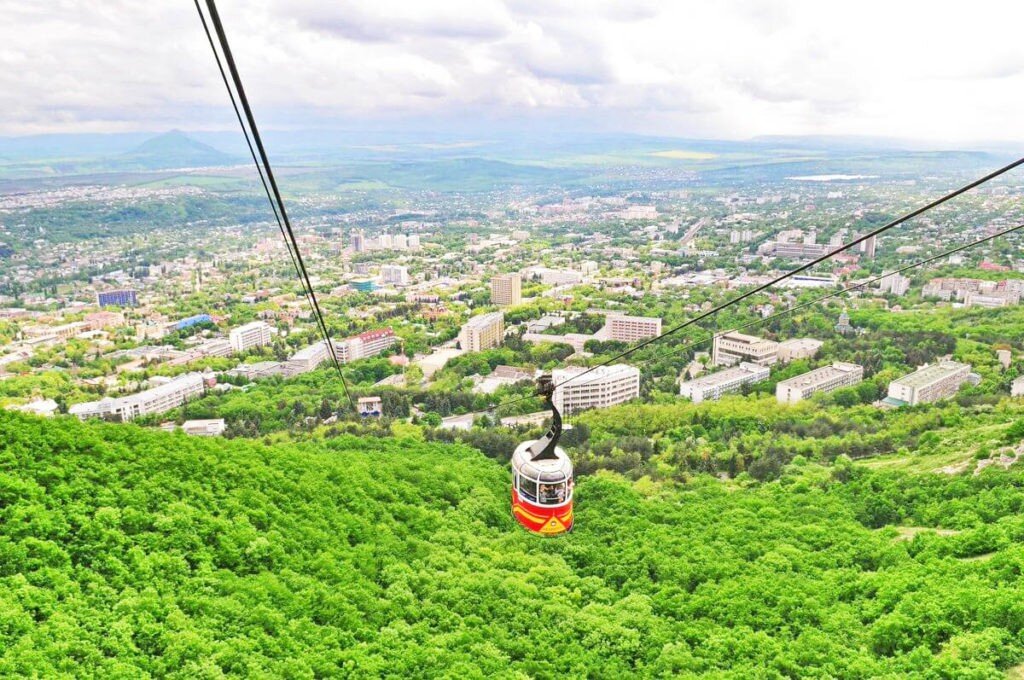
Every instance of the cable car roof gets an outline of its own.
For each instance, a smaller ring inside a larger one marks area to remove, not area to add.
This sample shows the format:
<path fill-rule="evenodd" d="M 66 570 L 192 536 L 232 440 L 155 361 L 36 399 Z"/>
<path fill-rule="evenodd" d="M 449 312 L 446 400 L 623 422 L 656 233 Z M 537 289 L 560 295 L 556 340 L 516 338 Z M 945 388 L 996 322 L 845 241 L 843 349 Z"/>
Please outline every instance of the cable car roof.
<path fill-rule="evenodd" d="M 554 451 L 554 457 L 538 460 L 531 460 L 530 446 L 534 442 L 528 441 L 519 445 L 513 455 L 511 463 L 514 470 L 527 477 L 542 482 L 561 482 L 572 477 L 573 473 L 572 462 L 561 447 L 556 447 Z"/>

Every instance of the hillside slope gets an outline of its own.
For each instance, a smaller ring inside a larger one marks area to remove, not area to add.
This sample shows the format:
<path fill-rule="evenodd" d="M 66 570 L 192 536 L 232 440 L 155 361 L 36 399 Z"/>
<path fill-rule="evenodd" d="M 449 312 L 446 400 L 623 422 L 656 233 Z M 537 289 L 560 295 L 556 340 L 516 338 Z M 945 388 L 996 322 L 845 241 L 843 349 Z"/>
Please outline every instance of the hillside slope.
<path fill-rule="evenodd" d="M 124 426 L 41 420 L 0 411 L 0 675 L 128 677 L 540 677 L 709 676 L 718 677 L 994 677 L 1022 657 L 1024 524 L 1015 514 L 1024 504 L 1018 472 L 924 481 L 841 466 L 833 470 L 797 463 L 776 483 L 742 489 L 705 478 L 676 489 L 600 475 L 579 481 L 578 531 L 557 540 L 525 536 L 508 517 L 505 469 L 470 449 L 408 440 L 340 438 L 321 444 L 267 446 L 250 440 L 206 440 Z M 960 533 L 873 528 L 954 516 Z"/>

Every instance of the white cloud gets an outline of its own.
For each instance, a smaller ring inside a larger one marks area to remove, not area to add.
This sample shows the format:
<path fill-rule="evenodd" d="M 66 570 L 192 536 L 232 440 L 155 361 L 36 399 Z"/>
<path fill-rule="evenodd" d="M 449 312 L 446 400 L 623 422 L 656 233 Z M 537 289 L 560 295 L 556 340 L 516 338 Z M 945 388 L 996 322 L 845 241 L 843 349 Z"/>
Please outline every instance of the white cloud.
<path fill-rule="evenodd" d="M 672 134 L 738 137 L 762 134 L 861 134 L 930 139 L 948 143 L 1024 137 L 1024 65 L 1016 35 L 1024 17 L 1022 4 L 984 0 L 970 3 L 875 0 L 852 3 L 751 0 L 708 2 L 581 0 L 340 0 L 221 0 L 220 10 L 258 116 L 269 121 L 373 120 L 409 117 L 513 120 L 521 116 L 538 125 L 546 118 L 611 129 Z M 0 0 L 0 133 L 139 129 L 231 127 L 233 120 L 193 8 L 181 0 L 56 1 Z"/>

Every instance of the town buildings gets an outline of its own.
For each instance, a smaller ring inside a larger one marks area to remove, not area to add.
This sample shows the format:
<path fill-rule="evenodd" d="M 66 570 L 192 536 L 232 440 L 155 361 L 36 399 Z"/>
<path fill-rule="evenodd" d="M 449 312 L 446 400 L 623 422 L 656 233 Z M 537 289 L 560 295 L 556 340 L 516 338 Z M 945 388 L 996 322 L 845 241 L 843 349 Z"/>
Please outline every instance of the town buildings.
<path fill-rule="evenodd" d="M 598 367 L 579 379 L 565 382 L 587 370 L 581 367 L 573 367 L 562 369 L 555 369 L 552 373 L 552 378 L 556 387 L 551 401 L 563 415 L 570 415 L 588 409 L 603 408 L 626 402 L 639 396 L 640 372 L 636 367 L 623 364 L 614 365 Z"/>
<path fill-rule="evenodd" d="M 399 341 L 392 328 L 385 328 L 365 332 L 348 338 L 335 345 L 339 361 L 345 363 L 379 355 Z"/>
<path fill-rule="evenodd" d="M 808 398 L 815 393 L 827 393 L 840 388 L 859 384 L 863 379 L 863 367 L 856 364 L 840 362 L 835 362 L 831 365 L 819 368 L 780 382 L 776 385 L 776 398 L 779 403 L 795 403 Z"/>
<path fill-rule="evenodd" d="M 916 371 L 891 382 L 888 389 L 888 396 L 884 401 L 890 405 L 914 405 L 933 402 L 954 395 L 969 377 L 971 365 L 948 360 L 921 367 Z"/>
<path fill-rule="evenodd" d="M 98 292 L 97 297 L 97 304 L 101 307 L 113 306 L 120 307 L 133 307 L 138 305 L 137 294 L 135 290 L 125 289 Z"/>
<path fill-rule="evenodd" d="M 1024 376 L 1021 376 L 1012 381 L 1011 386 L 1011 396 L 1016 397 L 1020 397 L 1024 396 Z"/>
<path fill-rule="evenodd" d="M 491 303 L 501 306 L 512 306 L 521 304 L 522 300 L 521 287 L 521 276 L 517 273 L 495 275 L 491 280 Z"/>
<path fill-rule="evenodd" d="M 778 361 L 782 363 L 788 363 L 795 360 L 814 358 L 823 344 L 822 341 L 810 338 L 800 338 L 783 341 L 779 344 L 777 350 Z"/>
<path fill-rule="evenodd" d="M 115 398 L 108 397 L 97 401 L 76 404 L 70 407 L 68 413 L 84 420 L 91 418 L 102 418 L 126 422 L 145 415 L 162 413 L 182 405 L 188 400 L 201 395 L 205 392 L 206 385 L 203 374 L 196 372 L 192 372 L 174 378 L 165 383 L 130 396 Z"/>
<path fill-rule="evenodd" d="M 631 343 L 660 335 L 662 326 L 662 318 L 618 315 L 612 315 L 607 318 L 608 334 L 609 340 Z"/>
<path fill-rule="evenodd" d="M 272 335 L 271 328 L 266 322 L 260 321 L 255 321 L 233 329 L 229 333 L 229 339 L 232 350 L 238 353 L 244 352 L 254 348 L 271 344 L 272 340 Z"/>
<path fill-rule="evenodd" d="M 409 284 L 410 280 L 407 266 L 398 265 L 383 265 L 381 268 L 381 280 L 386 285 L 390 285 L 405 286 Z"/>
<path fill-rule="evenodd" d="M 759 382 L 768 379 L 770 372 L 769 367 L 742 361 L 738 366 L 728 368 L 680 383 L 680 395 L 689 398 L 695 403 L 699 403 L 705 400 L 716 400 L 723 394 L 739 391 L 743 385 Z"/>
<path fill-rule="evenodd" d="M 743 361 L 765 366 L 777 363 L 778 343 L 758 337 L 731 331 L 715 337 L 713 345 L 712 358 L 712 364 L 718 366 L 731 366 Z"/>
<path fill-rule="evenodd" d="M 481 351 L 501 346 L 504 336 L 504 314 L 500 312 L 492 312 L 473 317 L 460 329 L 459 342 L 461 348 L 466 351 Z"/>

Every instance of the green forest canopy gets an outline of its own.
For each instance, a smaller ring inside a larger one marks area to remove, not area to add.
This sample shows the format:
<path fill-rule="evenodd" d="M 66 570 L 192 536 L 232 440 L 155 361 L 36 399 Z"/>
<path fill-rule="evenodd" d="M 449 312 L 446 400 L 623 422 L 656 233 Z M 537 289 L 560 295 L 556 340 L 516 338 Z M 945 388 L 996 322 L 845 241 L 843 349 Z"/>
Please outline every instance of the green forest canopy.
<path fill-rule="evenodd" d="M 841 460 L 829 469 L 796 459 L 774 483 L 741 485 L 699 476 L 686 484 L 633 482 L 607 472 L 579 480 L 577 530 L 564 538 L 544 540 L 525 534 L 508 515 L 508 470 L 467 447 L 410 440 L 339 437 L 328 441 L 269 446 L 252 440 L 198 439 L 125 425 L 87 424 L 0 412 L 0 675 L 215 678 L 225 676 L 312 677 L 689 677 L 996 677 L 1024 656 L 1024 588 L 1022 584 L 1024 476 L 1013 468 L 972 476 L 910 475 L 869 470 Z M 938 525 L 955 516 L 959 532 L 921 531 L 907 527 Z"/>

